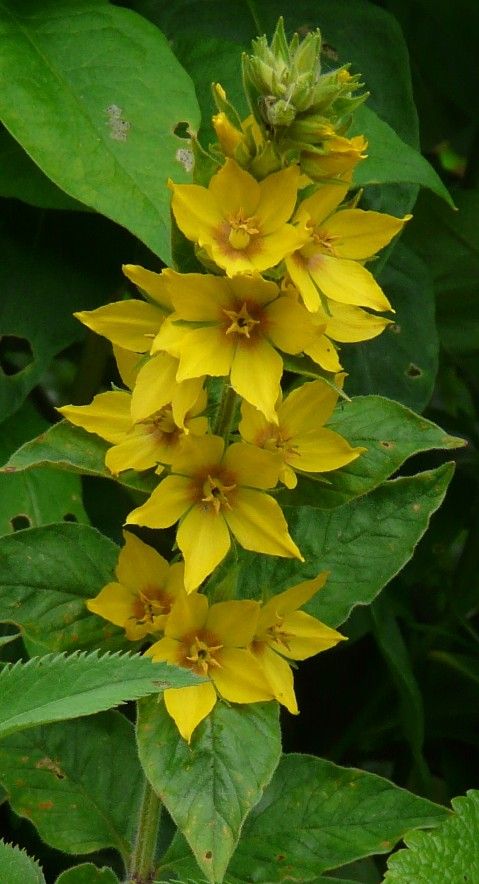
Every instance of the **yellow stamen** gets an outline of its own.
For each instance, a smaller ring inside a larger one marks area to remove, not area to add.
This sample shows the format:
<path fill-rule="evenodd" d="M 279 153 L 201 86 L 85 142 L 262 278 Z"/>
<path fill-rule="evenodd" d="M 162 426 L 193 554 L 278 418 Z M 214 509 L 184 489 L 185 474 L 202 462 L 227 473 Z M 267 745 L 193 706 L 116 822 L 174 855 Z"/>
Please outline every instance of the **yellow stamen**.
<path fill-rule="evenodd" d="M 214 654 L 223 648 L 222 644 L 208 646 L 208 644 L 197 637 L 194 640 L 189 649 L 190 653 L 186 656 L 186 660 L 195 665 L 203 674 L 207 675 L 210 666 L 220 668 L 221 664 L 215 659 Z"/>
<path fill-rule="evenodd" d="M 250 242 L 251 238 L 259 233 L 255 217 L 248 218 L 244 216 L 244 211 L 241 207 L 235 214 L 228 217 L 228 222 L 230 229 L 228 236 L 228 241 L 232 248 L 239 250 L 243 250 L 247 248 Z"/>
<path fill-rule="evenodd" d="M 232 508 L 226 495 L 237 487 L 235 484 L 227 485 L 223 484 L 218 478 L 212 478 L 209 474 L 207 479 L 203 484 L 203 492 L 205 496 L 200 499 L 206 505 L 205 510 L 212 506 L 217 515 L 223 507 L 224 508 L 231 510 Z"/>

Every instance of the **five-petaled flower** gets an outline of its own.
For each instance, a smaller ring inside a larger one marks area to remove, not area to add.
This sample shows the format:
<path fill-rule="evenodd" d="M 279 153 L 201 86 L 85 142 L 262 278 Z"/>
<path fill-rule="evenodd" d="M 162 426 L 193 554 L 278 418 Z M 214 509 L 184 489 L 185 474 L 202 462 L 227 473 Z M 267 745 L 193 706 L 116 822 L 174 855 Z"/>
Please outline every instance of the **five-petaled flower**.
<path fill-rule="evenodd" d="M 266 491 L 277 484 L 281 461 L 277 454 L 242 443 L 235 443 L 225 449 L 224 440 L 216 435 L 184 439 L 181 452 L 171 464 L 171 474 L 161 481 L 146 503 L 130 513 L 126 522 L 156 528 L 166 528 L 180 520 L 176 540 L 185 560 L 185 586 L 188 592 L 196 589 L 223 559 L 230 548 L 232 534 L 243 548 L 272 555 L 302 559 L 300 551 L 289 535 L 287 523 L 277 502 Z"/>

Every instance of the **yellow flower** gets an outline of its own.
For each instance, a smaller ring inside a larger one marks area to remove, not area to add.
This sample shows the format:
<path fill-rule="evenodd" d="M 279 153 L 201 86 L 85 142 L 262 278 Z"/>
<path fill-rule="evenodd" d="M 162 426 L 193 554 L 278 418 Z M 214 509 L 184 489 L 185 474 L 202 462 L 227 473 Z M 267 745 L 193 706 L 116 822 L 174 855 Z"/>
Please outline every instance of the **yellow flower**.
<path fill-rule="evenodd" d="M 143 638 L 148 634 L 154 634 L 163 630 L 174 602 L 186 594 L 183 581 L 184 571 L 184 563 L 169 564 L 160 554 L 130 533 L 124 532 L 125 545 L 120 552 L 116 572 L 118 582 L 107 583 L 95 598 L 87 601 L 87 608 L 92 612 L 125 629 L 127 639 L 135 641 Z"/>
<path fill-rule="evenodd" d="M 123 265 L 123 273 L 148 295 L 149 301 L 129 300 L 112 303 L 91 311 L 81 311 L 73 314 L 86 326 L 122 348 L 139 353 L 149 352 L 153 340 L 165 318 L 172 309 L 160 275 L 135 265 Z"/>
<path fill-rule="evenodd" d="M 301 553 L 289 535 L 286 521 L 278 504 L 265 490 L 275 487 L 280 465 L 277 455 L 237 442 L 226 449 L 223 439 L 216 435 L 196 438 L 188 437 L 184 439 L 181 452 L 171 464 L 171 474 L 163 480 L 144 504 L 130 513 L 126 522 L 156 528 L 166 528 L 180 520 L 176 540 L 185 560 L 185 586 L 188 592 L 196 589 L 223 559 L 231 546 L 230 531 L 243 548 L 277 556 L 302 558 Z"/>
<path fill-rule="evenodd" d="M 229 702 L 238 703 L 254 703 L 273 699 L 273 693 L 256 659 L 246 648 L 253 639 L 259 615 L 259 604 L 253 601 L 235 601 L 216 603 L 209 608 L 207 598 L 199 593 L 185 598 L 179 598 L 172 610 L 165 627 L 165 636 L 150 647 L 146 653 L 156 661 L 165 661 L 191 670 L 199 675 L 208 677 L 208 681 L 190 687 L 165 690 L 164 695 L 166 709 L 174 720 L 183 738 L 189 742 L 196 727 L 211 712 L 219 695 Z"/>
<path fill-rule="evenodd" d="M 203 393 L 204 375 L 185 380 L 179 384 L 176 380 L 180 360 L 165 352 L 159 352 L 143 364 L 138 372 L 132 393 L 131 404 L 131 416 L 134 423 L 143 421 L 166 407 L 171 405 L 171 411 L 174 423 L 186 433 L 190 431 L 188 417 L 192 415 L 199 398 L 203 401 Z"/>
<path fill-rule="evenodd" d="M 350 139 L 334 134 L 324 141 L 321 149 L 315 149 L 312 145 L 309 150 L 302 151 L 300 157 L 301 170 L 314 181 L 329 179 L 333 179 L 350 182 L 356 165 L 366 157 L 367 142 L 361 134 Z"/>
<path fill-rule="evenodd" d="M 276 420 L 274 407 L 279 391 L 283 367 L 282 359 L 275 348 L 294 355 L 304 350 L 313 333 L 310 316 L 303 306 L 279 290 L 275 283 L 266 281 L 259 276 L 241 276 L 230 279 L 201 274 L 180 274 L 170 270 L 163 273 L 171 285 L 171 298 L 176 311 L 163 325 L 154 343 L 153 350 L 164 350 L 180 359 L 176 380 L 180 382 L 206 374 L 214 376 L 230 376 L 231 387 L 243 398 L 262 411 L 269 420 Z"/>
<path fill-rule="evenodd" d="M 242 438 L 247 442 L 265 449 L 278 452 L 282 459 L 282 463 L 279 478 L 288 488 L 294 488 L 298 482 L 294 471 L 309 472 L 326 472 L 337 469 L 353 461 L 367 449 L 361 448 L 352 448 L 346 440 L 337 433 L 322 426 L 330 417 L 337 402 L 338 394 L 320 379 L 305 384 L 291 392 L 278 407 L 278 424 L 269 423 L 263 415 L 247 403 L 243 403 L 241 408 L 242 418 L 239 427 Z"/>
<path fill-rule="evenodd" d="M 391 310 L 391 305 L 372 275 L 361 263 L 372 257 L 396 235 L 411 216 L 407 215 L 402 219 L 378 212 L 346 208 L 335 211 L 346 195 L 349 184 L 339 183 L 321 186 L 316 193 L 302 202 L 295 216 L 295 220 L 302 229 L 305 225 L 310 231 L 310 240 L 301 248 L 286 258 L 286 266 L 292 280 L 300 292 L 304 302 L 308 309 L 314 312 L 320 307 L 322 295 L 343 304 L 369 307 L 377 311 Z"/>
<path fill-rule="evenodd" d="M 200 392 L 193 407 L 184 416 L 184 429 L 175 422 L 172 407 L 169 403 L 136 424 L 131 417 L 131 393 L 124 391 L 114 391 L 97 394 L 88 406 L 66 406 L 56 409 L 70 422 L 100 436 L 113 444 L 105 454 L 105 465 L 115 475 L 127 469 L 143 471 L 159 464 L 169 464 L 178 452 L 186 433 L 190 432 L 194 435 L 202 435 L 208 431 L 208 420 L 200 415 L 206 409 L 207 399 L 205 391 Z"/>
<path fill-rule="evenodd" d="M 227 159 L 225 164 L 211 179 L 207 188 L 195 184 L 170 185 L 173 191 L 172 208 L 178 226 L 188 238 L 203 247 L 210 258 L 230 276 L 239 273 L 261 271 L 274 267 L 287 255 L 300 247 L 307 240 L 307 234 L 287 223 L 294 210 L 298 190 L 299 168 L 292 166 L 275 173 L 258 182 L 232 159 Z"/>
<path fill-rule="evenodd" d="M 328 574 L 325 571 L 312 580 L 303 582 L 273 597 L 262 607 L 251 649 L 258 660 L 277 700 L 295 715 L 298 711 L 294 689 L 292 672 L 287 660 L 304 660 L 322 651 L 332 647 L 346 638 L 339 633 L 305 612 L 298 610 L 325 584 Z"/>

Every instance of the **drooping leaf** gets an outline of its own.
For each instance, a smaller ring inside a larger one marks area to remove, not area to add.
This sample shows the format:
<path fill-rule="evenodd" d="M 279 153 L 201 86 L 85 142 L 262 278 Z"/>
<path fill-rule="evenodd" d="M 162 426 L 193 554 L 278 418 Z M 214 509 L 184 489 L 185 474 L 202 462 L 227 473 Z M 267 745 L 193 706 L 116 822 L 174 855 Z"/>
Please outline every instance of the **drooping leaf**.
<path fill-rule="evenodd" d="M 188 144 L 174 131 L 180 123 L 198 129 L 198 108 L 192 82 L 174 56 L 161 32 L 130 10 L 115 7 L 101 0 L 48 0 L 39 7 L 35 0 L 3 0 L 0 7 L 1 74 L 5 87 L 0 98 L 0 115 L 4 124 L 46 174 L 66 193 L 128 228 L 167 262 L 170 258 L 169 193 L 165 185 L 169 175 L 177 181 L 188 180 L 179 153 Z M 24 76 L 16 75 L 20 66 Z"/>
<path fill-rule="evenodd" d="M 412 455 L 432 449 L 450 450 L 467 444 L 464 440 L 450 436 L 439 427 L 398 403 L 379 396 L 359 396 L 348 402 L 340 401 L 327 425 L 341 435 L 354 446 L 365 447 L 366 451 L 350 465 L 326 474 L 327 483 L 318 483 L 313 478 L 301 477 L 297 489 L 282 492 L 278 499 L 285 506 L 306 505 L 323 509 L 334 508 L 370 491 L 388 478 Z"/>
<path fill-rule="evenodd" d="M 406 835 L 404 839 L 408 849 L 403 849 L 394 854 L 388 861 L 388 868 L 384 880 L 388 884 L 428 884 L 459 884 L 459 882 L 474 882 L 479 879 L 479 790 L 470 790 L 467 795 L 452 799 L 452 805 L 455 813 L 434 832 L 412 832 Z"/>
<path fill-rule="evenodd" d="M 19 662 L 4 667 L 0 672 L 0 737 L 42 724 L 76 718 L 114 707 L 127 701 L 132 700 L 173 687 L 183 687 L 197 682 L 197 678 L 189 670 L 161 663 L 153 663 L 149 657 L 120 653 L 100 655 L 96 652 L 88 654 L 82 652 L 71 655 L 48 655 L 33 658 L 26 663 Z"/>
<path fill-rule="evenodd" d="M 378 276 L 378 281 L 390 299 L 395 310 L 394 321 L 379 337 L 371 341 L 341 347 L 342 362 L 349 374 L 345 391 L 351 396 L 376 393 L 398 401 L 418 411 L 424 410 L 433 392 L 437 370 L 439 343 L 436 329 L 434 295 L 428 266 L 400 242 L 394 249 L 393 254 Z"/>
<path fill-rule="evenodd" d="M 222 881 L 225 870 L 237 843 L 245 817 L 258 800 L 278 764 L 281 748 L 277 704 L 272 702 L 264 704 L 228 705 L 218 701 L 211 714 L 198 726 L 190 746 L 180 737 L 175 724 L 167 713 L 163 702 L 144 700 L 140 704 L 137 734 L 140 759 L 148 778 L 178 827 L 187 840 L 203 873 L 210 882 Z"/>
<path fill-rule="evenodd" d="M 45 884 L 45 879 L 41 869 L 37 862 L 24 851 L 17 847 L 0 840 L 0 868 L 5 881 L 9 884 Z"/>
<path fill-rule="evenodd" d="M 55 884 L 118 884 L 118 879 L 114 872 L 109 868 L 105 867 L 101 868 L 90 863 L 82 863 L 82 864 L 71 868 L 63 872 L 57 879 Z"/>
<path fill-rule="evenodd" d="M 0 475 L 0 535 L 10 533 L 19 528 L 36 527 L 66 519 L 72 521 L 89 522 L 81 501 L 81 485 L 78 477 L 62 475 L 48 468 L 37 468 L 25 475 L 10 475 L 11 471 L 6 471 L 5 475 Z M 12 452 L 26 439 L 46 428 L 49 424 L 40 417 L 31 404 L 27 400 L 17 414 L 2 424 L 0 438 L 0 462 L 4 462 Z"/>
<path fill-rule="evenodd" d="M 104 460 L 109 444 L 96 435 L 74 426 L 67 421 L 62 421 L 51 427 L 39 436 L 21 446 L 0 470 L 10 473 L 26 470 L 38 465 L 49 465 L 80 474 L 97 476 L 115 480 L 129 488 L 150 493 L 157 483 L 158 478 L 128 470 L 115 477 L 105 467 Z"/>
<path fill-rule="evenodd" d="M 46 843 L 70 854 L 82 854 L 113 846 L 126 859 L 131 851 L 142 793 L 143 777 L 136 750 L 133 727 L 122 714 L 111 711 L 77 721 L 35 728 L 25 733 L 13 735 L 0 740 L 0 780 L 7 791 L 10 804 L 17 814 L 31 820 Z"/>
<path fill-rule="evenodd" d="M 33 642 L 37 653 L 42 652 L 94 648 L 115 649 L 127 646 L 122 631 L 87 610 L 86 600 L 97 595 L 103 586 L 112 580 L 119 552 L 118 547 L 94 529 L 83 525 L 64 523 L 18 532 L 0 539 L 0 622 L 13 623 L 18 626 L 24 638 Z"/>
<path fill-rule="evenodd" d="M 427 528 L 431 515 L 441 504 L 453 472 L 453 464 L 445 464 L 437 469 L 387 482 L 367 495 L 335 510 L 321 511 L 308 506 L 294 508 L 284 507 L 291 534 L 299 546 L 305 559 L 304 565 L 293 560 L 281 560 L 271 557 L 255 557 L 250 553 L 240 550 L 238 586 L 243 597 L 267 597 L 327 569 L 330 573 L 327 584 L 307 606 L 308 611 L 332 627 L 343 623 L 355 606 L 370 603 L 384 586 L 391 580 L 411 557 L 415 547 Z"/>

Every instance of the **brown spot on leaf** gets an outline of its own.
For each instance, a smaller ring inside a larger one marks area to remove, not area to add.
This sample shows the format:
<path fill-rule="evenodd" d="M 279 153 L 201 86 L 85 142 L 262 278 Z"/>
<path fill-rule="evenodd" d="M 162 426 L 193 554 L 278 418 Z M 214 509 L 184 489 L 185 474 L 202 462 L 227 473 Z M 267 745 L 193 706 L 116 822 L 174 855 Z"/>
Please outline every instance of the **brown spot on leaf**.
<path fill-rule="evenodd" d="M 36 762 L 35 767 L 38 769 L 44 769 L 49 771 L 55 775 L 57 779 L 61 780 L 65 778 L 65 774 L 62 770 L 58 762 L 54 760 L 47 757 L 44 757 Z"/>
<path fill-rule="evenodd" d="M 412 505 L 413 512 L 419 512 L 421 509 L 421 504 L 417 502 Z"/>
<path fill-rule="evenodd" d="M 213 851 L 207 850 L 205 854 L 205 859 L 207 860 L 211 860 L 213 855 L 212 852 Z"/>
<path fill-rule="evenodd" d="M 380 444 L 383 448 L 388 449 L 394 448 L 394 443 L 389 441 L 383 440 L 379 442 L 381 443 Z"/>
<path fill-rule="evenodd" d="M 421 376 L 422 375 L 422 371 L 418 366 L 413 363 L 411 363 L 405 372 L 407 376 L 413 379 L 415 379 Z"/>
<path fill-rule="evenodd" d="M 5 473 L 12 473 L 16 472 L 17 468 L 13 466 L 5 466 L 1 471 Z"/>
<path fill-rule="evenodd" d="M 275 858 L 277 862 L 281 862 L 285 861 L 286 857 L 282 854 L 278 854 Z"/>
<path fill-rule="evenodd" d="M 47 801 L 39 802 L 38 805 L 38 809 L 41 810 L 50 810 L 54 807 L 54 803 L 52 801 L 48 800 Z"/>

